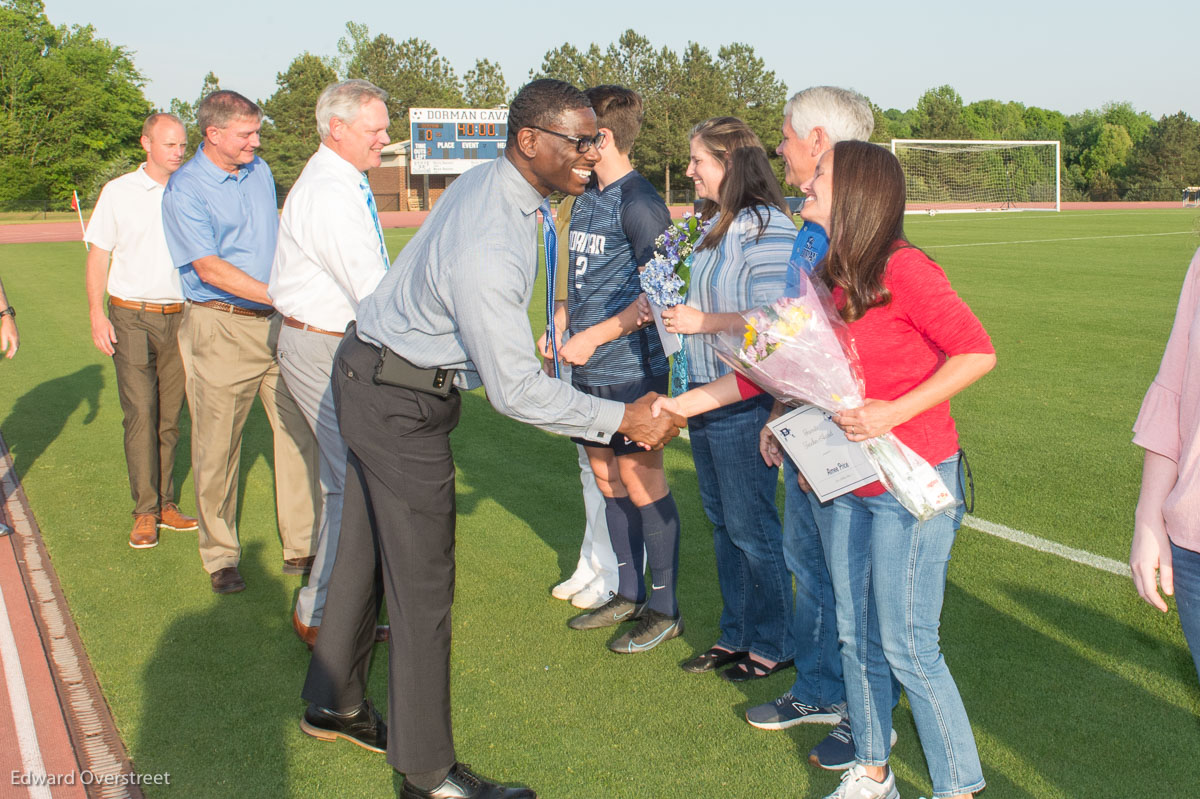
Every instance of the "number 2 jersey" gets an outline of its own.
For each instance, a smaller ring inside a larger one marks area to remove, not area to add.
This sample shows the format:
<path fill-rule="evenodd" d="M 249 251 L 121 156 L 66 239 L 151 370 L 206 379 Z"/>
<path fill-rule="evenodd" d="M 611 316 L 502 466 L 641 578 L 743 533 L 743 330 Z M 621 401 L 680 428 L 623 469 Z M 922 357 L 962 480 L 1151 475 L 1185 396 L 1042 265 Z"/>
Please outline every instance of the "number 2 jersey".
<path fill-rule="evenodd" d="M 649 182 L 634 170 L 602 189 L 592 185 L 574 201 L 569 234 L 569 275 L 567 299 L 570 331 L 573 335 L 616 315 L 636 299 L 641 292 L 639 268 L 653 257 L 655 241 L 670 225 L 670 214 L 664 202 Z M 664 375 L 669 367 L 655 328 L 651 326 L 599 346 L 586 364 L 572 368 L 572 383 L 582 386 L 601 386 L 631 382 L 645 377 Z"/>

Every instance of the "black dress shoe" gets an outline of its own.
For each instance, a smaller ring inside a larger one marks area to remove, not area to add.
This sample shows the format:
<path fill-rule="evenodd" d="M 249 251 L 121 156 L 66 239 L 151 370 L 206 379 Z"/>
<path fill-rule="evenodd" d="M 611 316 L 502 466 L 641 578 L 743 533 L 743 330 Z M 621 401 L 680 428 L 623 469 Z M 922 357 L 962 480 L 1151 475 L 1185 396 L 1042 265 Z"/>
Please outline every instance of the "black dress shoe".
<path fill-rule="evenodd" d="M 368 701 L 364 701 L 354 712 L 343 714 L 311 704 L 307 708 L 300 724 L 302 731 L 309 735 L 324 741 L 333 741 L 341 737 L 371 751 L 383 753 L 387 749 L 387 727 L 380 715 Z"/>
<path fill-rule="evenodd" d="M 455 763 L 447 776 L 440 785 L 431 790 L 420 789 L 405 780 L 400 791 L 400 799 L 536 799 L 536 794 L 532 789 L 509 787 L 490 781 L 471 772 L 466 764 Z"/>
<path fill-rule="evenodd" d="M 228 594 L 243 591 L 246 585 L 237 568 L 232 566 L 220 569 L 210 575 L 211 585 L 213 592 L 219 594 Z"/>
<path fill-rule="evenodd" d="M 778 662 L 775 666 L 769 667 L 749 657 L 742 661 L 721 672 L 720 676 L 724 679 L 733 682 L 740 682 L 764 678 L 795 665 L 792 659 Z"/>
<path fill-rule="evenodd" d="M 706 673 L 730 664 L 737 663 L 748 656 L 748 652 L 734 652 L 722 649 L 711 648 L 705 652 L 680 664 L 683 670 L 693 673 Z"/>

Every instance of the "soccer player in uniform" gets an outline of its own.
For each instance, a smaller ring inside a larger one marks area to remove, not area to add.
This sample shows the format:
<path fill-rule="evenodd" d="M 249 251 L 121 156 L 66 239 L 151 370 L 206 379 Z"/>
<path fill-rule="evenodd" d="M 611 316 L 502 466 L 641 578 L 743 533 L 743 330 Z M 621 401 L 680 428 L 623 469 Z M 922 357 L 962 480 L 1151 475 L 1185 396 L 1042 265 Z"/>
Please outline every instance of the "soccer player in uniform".
<path fill-rule="evenodd" d="M 639 268 L 652 258 L 655 241 L 671 222 L 668 208 L 649 182 L 632 168 L 629 153 L 642 123 L 642 100 L 636 92 L 619 86 L 597 86 L 586 92 L 593 106 L 603 141 L 591 186 L 574 203 L 569 239 L 568 338 L 559 351 L 560 359 L 572 366 L 572 383 L 577 389 L 601 398 L 630 402 L 651 390 L 666 393 L 669 364 L 654 329 L 643 329 L 644 315 L 639 313 Z M 605 502 L 605 516 L 618 565 L 619 590 L 608 602 L 567 622 L 574 629 L 594 629 L 636 620 L 637 624 L 608 644 L 611 650 L 622 653 L 644 652 L 684 631 L 676 596 L 680 522 L 678 513 L 665 478 L 662 451 L 646 451 L 619 434 L 603 445 L 581 439 Z M 653 580 L 648 593 L 643 579 L 643 547 Z"/>

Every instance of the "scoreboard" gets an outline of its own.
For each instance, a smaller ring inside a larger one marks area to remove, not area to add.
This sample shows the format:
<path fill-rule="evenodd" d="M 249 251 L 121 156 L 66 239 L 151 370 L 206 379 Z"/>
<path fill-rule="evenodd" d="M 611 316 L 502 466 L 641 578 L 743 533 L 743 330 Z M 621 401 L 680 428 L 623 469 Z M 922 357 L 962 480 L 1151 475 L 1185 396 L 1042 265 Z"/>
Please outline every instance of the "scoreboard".
<path fill-rule="evenodd" d="M 470 168 L 493 160 L 503 153 L 507 136 L 508 109 L 451 109 L 411 108 L 409 112 L 411 141 L 410 174 L 460 174 Z"/>

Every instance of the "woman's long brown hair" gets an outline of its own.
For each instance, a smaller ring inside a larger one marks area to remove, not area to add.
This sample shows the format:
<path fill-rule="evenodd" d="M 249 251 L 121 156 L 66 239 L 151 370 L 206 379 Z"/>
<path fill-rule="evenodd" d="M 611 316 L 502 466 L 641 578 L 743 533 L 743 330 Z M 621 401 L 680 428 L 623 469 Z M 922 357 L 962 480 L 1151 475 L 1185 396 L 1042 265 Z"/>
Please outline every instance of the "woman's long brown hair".
<path fill-rule="evenodd" d="M 709 249 L 718 245 L 742 209 L 751 207 L 758 220 L 758 236 L 762 237 L 768 222 L 757 206 L 770 206 L 791 217 L 778 182 L 773 173 L 760 139 L 746 123 L 735 117 L 716 117 L 697 124 L 690 132 L 689 140 L 695 140 L 714 157 L 722 161 L 725 171 L 719 191 L 719 202 L 707 200 L 701 208 L 701 218 L 708 219 L 720 211 L 720 217 L 696 249 Z"/>
<path fill-rule="evenodd" d="M 828 252 L 817 273 L 831 290 L 835 285 L 843 289 L 845 301 L 839 313 L 847 323 L 861 318 L 871 307 L 888 304 L 892 298 L 884 285 L 884 275 L 890 255 L 900 246 L 910 246 L 904 236 L 903 225 L 906 191 L 902 168 L 893 154 L 879 145 L 860 141 L 841 141 L 833 147 L 833 188 Z"/>

